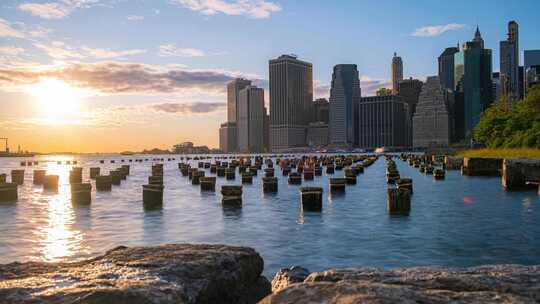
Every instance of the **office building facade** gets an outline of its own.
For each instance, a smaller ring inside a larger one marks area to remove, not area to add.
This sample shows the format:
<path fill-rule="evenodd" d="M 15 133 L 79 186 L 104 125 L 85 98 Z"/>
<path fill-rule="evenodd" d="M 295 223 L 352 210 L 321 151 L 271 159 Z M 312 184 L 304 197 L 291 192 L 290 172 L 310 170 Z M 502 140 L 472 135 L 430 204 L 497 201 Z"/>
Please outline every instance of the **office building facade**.
<path fill-rule="evenodd" d="M 524 83 L 525 93 L 532 87 L 536 85 L 540 85 L 540 50 L 524 50 L 524 79 L 525 77 Z"/>
<path fill-rule="evenodd" d="M 508 24 L 508 36 L 506 40 L 500 42 L 500 75 L 502 90 L 502 94 L 509 96 L 510 100 L 518 100 L 520 96 L 519 65 L 519 37 L 518 24 L 514 21 L 510 21 Z"/>
<path fill-rule="evenodd" d="M 313 85 L 312 64 L 298 59 L 295 55 L 283 55 L 275 59 L 269 60 L 270 111 L 270 145 L 272 151 L 282 151 L 306 146 L 306 130 L 311 117 L 313 101 Z"/>
<path fill-rule="evenodd" d="M 441 86 L 445 89 L 454 90 L 455 88 L 454 77 L 454 55 L 459 52 L 459 45 L 456 47 L 450 47 L 446 48 L 443 52 L 438 58 L 438 75 L 441 82 Z"/>
<path fill-rule="evenodd" d="M 264 89 L 253 86 L 247 86 L 239 92 L 237 115 L 238 114 L 237 130 L 238 138 L 238 152 L 264 152 L 264 118 L 265 114 L 264 105 Z"/>
<path fill-rule="evenodd" d="M 357 144 L 358 133 L 358 104 L 361 97 L 361 93 L 359 75 L 356 64 L 341 64 L 334 67 L 331 86 L 329 107 L 330 111 L 329 120 L 330 144 L 342 147 L 351 147 Z"/>
<path fill-rule="evenodd" d="M 403 148 L 410 147 L 411 143 L 409 140 L 410 126 L 410 117 L 407 103 L 403 102 L 398 95 L 390 95 L 386 96 L 380 96 L 362 97 L 359 106 L 359 147 L 365 149 L 373 149 L 381 147 L 390 148 Z"/>
<path fill-rule="evenodd" d="M 221 125 L 219 131 L 219 142 L 220 142 L 219 146 L 221 151 L 225 153 L 232 153 L 237 151 L 237 130 L 235 122 L 226 122 Z"/>
<path fill-rule="evenodd" d="M 445 147 L 450 144 L 451 134 L 450 130 L 451 122 L 446 95 L 447 90 L 443 88 L 438 76 L 428 77 L 421 91 L 418 104 L 413 119 L 413 147 L 427 148 L 428 147 Z"/>

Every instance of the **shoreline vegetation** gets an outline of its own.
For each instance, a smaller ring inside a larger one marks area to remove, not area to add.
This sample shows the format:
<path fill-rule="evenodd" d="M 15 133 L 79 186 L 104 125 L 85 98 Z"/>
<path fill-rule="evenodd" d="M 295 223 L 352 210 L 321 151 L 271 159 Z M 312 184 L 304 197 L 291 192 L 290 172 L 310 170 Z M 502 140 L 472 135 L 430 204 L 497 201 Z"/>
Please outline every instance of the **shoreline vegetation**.
<path fill-rule="evenodd" d="M 508 158 L 513 159 L 517 158 L 540 159 L 540 149 L 528 148 L 520 148 L 510 149 L 512 148 L 504 149 L 497 149 L 488 148 L 484 149 L 474 149 L 459 151 L 455 155 L 460 157 L 477 158 Z"/>

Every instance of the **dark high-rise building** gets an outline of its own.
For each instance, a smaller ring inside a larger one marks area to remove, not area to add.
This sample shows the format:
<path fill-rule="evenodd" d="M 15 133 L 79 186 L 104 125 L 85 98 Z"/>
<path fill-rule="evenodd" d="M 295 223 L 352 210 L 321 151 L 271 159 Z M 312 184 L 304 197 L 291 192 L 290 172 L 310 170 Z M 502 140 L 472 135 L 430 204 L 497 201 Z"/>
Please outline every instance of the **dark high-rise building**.
<path fill-rule="evenodd" d="M 540 50 L 524 50 L 524 74 L 525 84 L 524 82 L 525 93 L 533 86 L 540 85 Z"/>
<path fill-rule="evenodd" d="M 275 59 L 269 60 L 270 111 L 270 143 L 272 151 L 277 151 L 300 147 L 306 146 L 306 129 L 311 117 L 312 110 L 313 92 L 312 64 L 304 61 L 298 60 L 296 56 L 292 55 L 283 55 Z"/>
<path fill-rule="evenodd" d="M 264 103 L 264 90 L 255 86 L 247 86 L 238 93 L 239 98 L 237 113 L 238 118 L 237 129 L 238 151 L 243 152 L 264 152 L 264 118 L 265 114 Z"/>
<path fill-rule="evenodd" d="M 233 80 L 227 84 L 227 122 L 238 122 L 238 113 L 237 113 L 239 97 L 239 92 L 247 86 L 251 85 L 251 81 L 242 78 L 238 78 Z"/>
<path fill-rule="evenodd" d="M 327 99 L 325 98 L 318 98 L 320 99 L 316 99 L 313 103 L 313 113 L 312 122 L 323 122 L 327 124 L 329 123 L 329 103 Z"/>
<path fill-rule="evenodd" d="M 220 125 L 219 134 L 220 150 L 226 153 L 232 153 L 237 151 L 237 130 L 235 122 L 226 122 Z"/>
<path fill-rule="evenodd" d="M 519 80 L 519 39 L 518 24 L 514 21 L 510 21 L 508 24 L 508 36 L 506 40 L 500 42 L 500 76 L 503 94 L 508 95 L 512 101 L 518 100 L 520 95 Z"/>
<path fill-rule="evenodd" d="M 398 85 L 398 94 L 403 102 L 406 102 L 409 106 L 409 113 L 411 118 L 415 112 L 416 106 L 418 102 L 420 93 L 422 89 L 423 82 L 417 79 L 415 79 L 411 78 L 404 80 L 400 81 Z"/>
<path fill-rule="evenodd" d="M 502 88 L 501 84 L 500 73 L 498 72 L 493 72 L 492 75 L 492 95 L 495 102 L 499 101 L 501 97 L 502 93 Z"/>
<path fill-rule="evenodd" d="M 463 50 L 454 55 L 455 67 L 455 78 L 456 90 L 463 94 L 456 94 L 456 98 L 463 98 L 456 100 L 456 108 L 463 107 L 463 119 L 456 117 L 456 122 L 463 121 L 463 133 L 456 135 L 461 138 L 471 138 L 473 129 L 479 121 L 481 114 L 493 101 L 492 64 L 492 53 L 490 49 L 485 49 L 483 40 L 480 33 L 479 29 L 477 28 L 474 39 L 464 44 Z"/>
<path fill-rule="evenodd" d="M 269 133 L 270 117 L 266 108 L 265 106 L 264 111 L 264 133 L 263 137 L 264 145 L 264 151 L 267 152 L 268 152 L 270 148 L 269 141 Z"/>
<path fill-rule="evenodd" d="M 445 89 L 455 90 L 454 77 L 454 55 L 459 52 L 459 45 L 456 47 L 450 47 L 446 48 L 443 52 L 438 58 L 438 71 L 439 79 L 444 90 Z"/>
<path fill-rule="evenodd" d="M 403 65 L 402 58 L 398 56 L 397 57 L 397 53 L 394 53 L 394 57 L 392 59 L 391 73 L 392 75 L 392 92 L 393 94 L 397 94 L 398 90 L 398 85 L 401 80 L 403 80 Z"/>
<path fill-rule="evenodd" d="M 330 94 L 330 116 L 329 120 L 330 144 L 338 146 L 346 146 L 351 147 L 355 145 L 358 137 L 357 132 L 358 123 L 357 118 L 358 104 L 361 97 L 361 93 L 359 75 L 356 64 L 341 64 L 334 67 Z"/>
<path fill-rule="evenodd" d="M 410 132 L 410 120 L 408 107 L 407 103 L 403 102 L 399 96 L 395 95 L 390 95 L 386 96 L 380 96 L 362 97 L 359 106 L 359 148 L 372 149 L 380 147 L 393 148 L 402 148 L 411 146 L 408 135 Z"/>

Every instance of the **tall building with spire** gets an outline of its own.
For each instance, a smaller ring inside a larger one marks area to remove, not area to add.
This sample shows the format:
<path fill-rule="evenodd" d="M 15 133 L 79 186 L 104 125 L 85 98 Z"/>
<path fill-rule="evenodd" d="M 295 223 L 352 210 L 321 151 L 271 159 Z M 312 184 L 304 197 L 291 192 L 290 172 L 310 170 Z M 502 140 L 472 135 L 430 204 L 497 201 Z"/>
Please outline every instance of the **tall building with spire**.
<path fill-rule="evenodd" d="M 403 65 L 402 58 L 398 56 L 397 57 L 397 53 L 394 53 L 394 55 L 392 59 L 392 66 L 391 70 L 392 74 L 392 93 L 394 94 L 398 94 L 399 84 L 399 82 L 403 80 Z"/>
<path fill-rule="evenodd" d="M 515 100 L 519 99 L 520 95 L 519 62 L 519 39 L 518 24 L 514 21 L 510 21 L 508 24 L 508 28 L 507 39 L 503 41 L 500 41 L 500 76 L 502 89 L 502 93 L 509 96 L 511 100 Z"/>
<path fill-rule="evenodd" d="M 330 113 L 329 118 L 330 144 L 344 147 L 346 146 L 351 147 L 358 143 L 358 103 L 360 102 L 361 92 L 359 74 L 356 64 L 340 64 L 333 67 L 333 71 L 330 95 Z"/>
<path fill-rule="evenodd" d="M 465 43 L 462 50 L 454 55 L 454 68 L 456 92 L 455 111 L 455 119 L 456 137 L 458 140 L 471 138 L 473 129 L 479 121 L 482 112 L 493 102 L 492 63 L 492 50 L 484 48 L 484 42 L 482 38 L 478 26 L 474 38 L 474 39 Z"/>

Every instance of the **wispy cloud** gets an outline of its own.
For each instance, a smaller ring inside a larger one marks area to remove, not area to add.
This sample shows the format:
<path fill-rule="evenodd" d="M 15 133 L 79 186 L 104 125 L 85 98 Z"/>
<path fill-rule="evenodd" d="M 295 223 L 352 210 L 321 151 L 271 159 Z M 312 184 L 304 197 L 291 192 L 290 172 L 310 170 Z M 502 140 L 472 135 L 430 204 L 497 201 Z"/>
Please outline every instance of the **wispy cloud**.
<path fill-rule="evenodd" d="M 60 19 L 69 16 L 74 10 L 84 8 L 88 8 L 99 4 L 100 0 L 58 0 L 44 3 L 30 2 L 21 4 L 17 7 L 22 11 L 24 11 L 36 16 L 46 19 Z"/>
<path fill-rule="evenodd" d="M 157 112 L 161 112 L 171 114 L 183 115 L 194 114 L 208 114 L 223 111 L 226 107 L 226 103 L 220 102 L 193 102 L 189 103 L 175 102 L 168 102 L 170 103 L 165 103 L 148 105 L 149 108 Z"/>
<path fill-rule="evenodd" d="M 31 69 L 0 69 L 0 87 L 18 87 L 35 83 L 45 76 L 65 81 L 75 86 L 107 94 L 164 94 L 194 92 L 198 92 L 206 94 L 223 95 L 225 91 L 226 83 L 237 77 L 246 76 L 236 73 L 218 70 L 165 69 L 160 67 L 145 64 L 107 61 L 94 63 L 73 62 L 60 67 L 52 67 L 40 70 L 35 68 Z"/>
<path fill-rule="evenodd" d="M 145 53 L 147 51 L 142 49 L 120 50 L 114 50 L 97 48 L 93 48 L 85 46 L 79 47 L 73 47 L 61 41 L 55 41 L 49 44 L 39 43 L 34 43 L 35 47 L 47 53 L 51 58 L 63 60 L 66 59 L 83 59 L 87 58 L 102 59 L 108 59 L 117 58 L 136 55 Z"/>
<path fill-rule="evenodd" d="M 418 28 L 410 35 L 417 37 L 433 37 L 441 35 L 446 32 L 449 31 L 462 29 L 466 27 L 466 25 L 464 24 L 452 23 L 444 25 L 434 25 Z"/>
<path fill-rule="evenodd" d="M 176 3 L 194 11 L 197 11 L 206 15 L 213 15 L 221 13 L 228 15 L 243 15 L 252 18 L 260 19 L 261 18 L 269 18 L 271 14 L 282 10 L 280 4 L 265 0 L 229 0 L 231 1 L 223 0 L 172 0 L 173 3 Z"/>
<path fill-rule="evenodd" d="M 179 48 L 172 44 L 168 44 L 164 45 L 159 46 L 159 56 L 166 57 L 201 57 L 205 56 L 205 52 L 201 50 L 192 48 Z"/>
<path fill-rule="evenodd" d="M 139 21 L 144 20 L 144 16 L 134 15 L 129 15 L 131 16 L 127 16 L 126 19 L 130 21 Z"/>
<path fill-rule="evenodd" d="M 10 46 L 3 46 L 1 47 L 0 48 L 0 55 L 13 56 L 17 56 L 25 51 L 21 48 L 20 47 Z"/>
<path fill-rule="evenodd" d="M 360 79 L 360 84 L 362 91 L 362 96 L 371 96 L 375 95 L 377 90 L 381 88 L 386 87 L 386 88 L 391 87 L 391 81 L 387 79 L 374 78 L 367 76 L 362 76 Z"/>
<path fill-rule="evenodd" d="M 9 37 L 22 38 L 24 37 L 24 33 L 12 27 L 12 25 L 6 20 L 0 18 L 0 37 Z"/>

